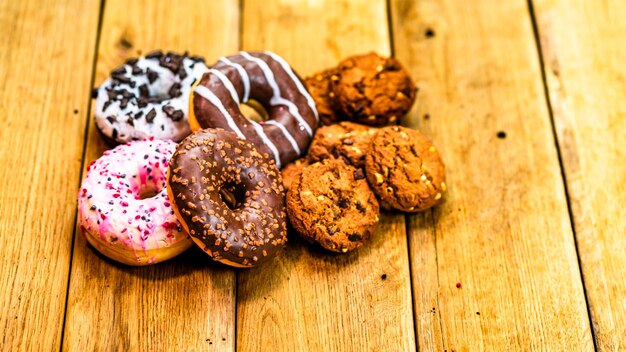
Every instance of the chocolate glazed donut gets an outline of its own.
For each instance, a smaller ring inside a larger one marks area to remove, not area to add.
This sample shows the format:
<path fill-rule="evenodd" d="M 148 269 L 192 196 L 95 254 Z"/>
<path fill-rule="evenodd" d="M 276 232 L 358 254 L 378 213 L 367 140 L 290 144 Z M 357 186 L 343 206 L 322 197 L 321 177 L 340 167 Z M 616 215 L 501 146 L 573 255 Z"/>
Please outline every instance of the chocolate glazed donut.
<path fill-rule="evenodd" d="M 266 52 L 241 53 L 232 56 L 220 58 L 202 78 L 191 94 L 190 122 L 193 129 L 208 128 L 221 128 L 234 132 L 240 137 L 251 141 L 262 153 L 274 158 L 279 169 L 305 152 L 318 125 L 318 116 L 314 102 L 299 78 L 284 59 L 274 53 Z M 248 119 L 241 113 L 239 104 L 248 102 L 250 99 L 259 102 L 269 114 L 269 120 L 258 123 Z"/>
<path fill-rule="evenodd" d="M 250 142 L 237 137 L 234 133 L 220 129 L 206 129 L 194 133 L 180 143 L 170 162 L 168 173 L 168 193 L 174 212 L 195 243 L 215 260 L 236 267 L 251 267 L 267 261 L 276 256 L 287 241 L 285 203 L 285 194 L 279 171 L 271 160 L 261 154 Z"/>

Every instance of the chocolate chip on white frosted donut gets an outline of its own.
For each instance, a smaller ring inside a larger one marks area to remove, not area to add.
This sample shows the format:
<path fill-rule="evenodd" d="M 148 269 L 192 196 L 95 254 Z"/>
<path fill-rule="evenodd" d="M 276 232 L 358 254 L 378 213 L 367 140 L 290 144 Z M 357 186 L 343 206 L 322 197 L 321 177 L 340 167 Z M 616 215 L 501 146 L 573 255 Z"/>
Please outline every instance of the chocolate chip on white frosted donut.
<path fill-rule="evenodd" d="M 168 192 L 177 216 L 188 231 L 194 242 L 214 259 L 228 265 L 239 267 L 251 267 L 267 261 L 277 255 L 287 240 L 286 227 L 285 194 L 279 171 L 272 160 L 262 155 L 253 144 L 238 137 L 235 133 L 219 129 L 205 129 L 194 133 L 181 142 L 171 160 L 168 172 Z"/>
<path fill-rule="evenodd" d="M 241 52 L 236 55 L 220 58 L 202 78 L 194 90 L 191 98 L 190 121 L 193 129 L 208 128 L 221 128 L 234 132 L 240 137 L 251 141 L 262 153 L 266 153 L 275 160 L 278 168 L 297 158 L 305 152 L 318 125 L 318 116 L 314 102 L 299 78 L 284 59 L 273 52 Z M 241 113 L 239 104 L 248 102 L 250 99 L 259 102 L 269 114 L 269 120 L 258 123 L 248 119 Z"/>
<path fill-rule="evenodd" d="M 78 197 L 79 223 L 88 242 L 101 253 L 119 262 L 131 265 L 145 265 L 155 263 L 172 258 L 193 245 L 187 234 L 175 216 L 166 191 L 166 172 L 170 158 L 176 149 L 176 143 L 171 141 L 153 140 L 144 140 L 127 143 L 105 152 L 103 156 L 90 165 L 81 186 Z"/>
<path fill-rule="evenodd" d="M 112 71 L 111 76 L 96 91 L 95 118 L 97 127 L 110 142 L 119 143 L 152 137 L 159 139 L 170 139 L 178 142 L 191 133 L 188 120 L 189 92 L 193 83 L 208 71 L 203 58 L 194 56 L 190 57 L 186 53 L 182 55 L 171 53 L 164 54 L 159 50 L 138 59 L 128 59 L 126 64 Z"/>

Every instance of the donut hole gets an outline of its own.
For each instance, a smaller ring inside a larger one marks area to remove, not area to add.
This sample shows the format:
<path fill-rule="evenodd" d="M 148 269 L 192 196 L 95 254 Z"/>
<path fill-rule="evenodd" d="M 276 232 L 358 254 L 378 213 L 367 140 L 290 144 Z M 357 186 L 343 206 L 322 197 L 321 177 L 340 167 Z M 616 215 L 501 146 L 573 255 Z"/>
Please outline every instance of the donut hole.
<path fill-rule="evenodd" d="M 240 104 L 240 109 L 242 114 L 247 118 L 253 121 L 258 122 L 265 121 L 269 119 L 269 114 L 263 106 L 258 102 L 254 100 L 250 99 L 248 102 Z"/>
<path fill-rule="evenodd" d="M 145 185 L 139 189 L 137 199 L 143 200 L 146 199 L 155 197 L 160 191 L 161 190 L 158 190 L 154 187 L 150 187 L 147 185 Z"/>
<path fill-rule="evenodd" d="M 228 182 L 220 189 L 219 193 L 222 200 L 231 210 L 236 210 L 240 208 L 243 204 L 245 199 L 245 192 L 243 187 L 239 186 L 233 182 Z"/>

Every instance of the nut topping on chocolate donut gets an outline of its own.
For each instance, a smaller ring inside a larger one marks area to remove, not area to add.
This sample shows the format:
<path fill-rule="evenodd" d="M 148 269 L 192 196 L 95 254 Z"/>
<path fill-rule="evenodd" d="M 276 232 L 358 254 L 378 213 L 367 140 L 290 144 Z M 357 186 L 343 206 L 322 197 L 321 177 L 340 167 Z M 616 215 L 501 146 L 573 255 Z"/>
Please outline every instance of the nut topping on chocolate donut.
<path fill-rule="evenodd" d="M 192 134 L 179 144 L 178 148 L 171 160 L 168 175 L 168 181 L 170 196 L 174 203 L 177 216 L 197 244 L 215 260 L 235 267 L 251 267 L 275 257 L 287 241 L 286 232 L 285 194 L 278 169 L 272 160 L 260 154 L 254 145 L 231 132 L 219 129 L 205 129 Z"/>

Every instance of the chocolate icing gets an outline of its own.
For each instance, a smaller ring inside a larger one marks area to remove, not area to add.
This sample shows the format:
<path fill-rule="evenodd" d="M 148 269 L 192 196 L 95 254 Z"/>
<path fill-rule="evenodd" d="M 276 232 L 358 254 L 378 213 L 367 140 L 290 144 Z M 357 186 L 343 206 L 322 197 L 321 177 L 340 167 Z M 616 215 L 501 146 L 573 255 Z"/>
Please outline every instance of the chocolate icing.
<path fill-rule="evenodd" d="M 282 58 L 271 52 L 260 52 L 250 53 L 242 52 L 239 54 L 220 59 L 202 78 L 192 95 L 194 112 L 199 125 L 203 128 L 214 127 L 236 132 L 239 136 L 251 141 L 262 153 L 274 158 L 279 168 L 293 160 L 306 151 L 318 123 L 317 113 L 314 102 L 302 84 L 301 80 Z M 273 123 L 265 122 L 257 123 L 248 119 L 241 113 L 239 104 L 247 102 L 249 98 L 259 102 L 269 114 L 269 120 Z"/>
<path fill-rule="evenodd" d="M 252 143 L 237 137 L 235 133 L 219 129 L 205 129 L 194 133 L 180 143 L 170 162 L 168 177 L 168 183 L 170 194 L 179 218 L 192 237 L 213 259 L 229 265 L 241 267 L 250 267 L 264 262 L 276 256 L 287 240 L 286 231 L 285 194 L 280 174 L 273 161 L 262 155 Z"/>

